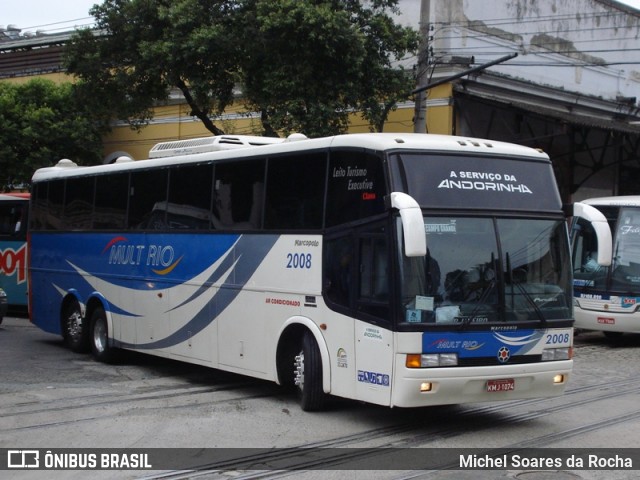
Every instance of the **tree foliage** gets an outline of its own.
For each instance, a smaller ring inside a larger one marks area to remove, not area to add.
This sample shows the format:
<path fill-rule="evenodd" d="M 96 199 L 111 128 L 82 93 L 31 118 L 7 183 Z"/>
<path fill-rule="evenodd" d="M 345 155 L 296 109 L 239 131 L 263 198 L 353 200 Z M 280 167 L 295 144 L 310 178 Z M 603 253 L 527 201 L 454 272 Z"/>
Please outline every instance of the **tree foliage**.
<path fill-rule="evenodd" d="M 247 101 L 251 107 L 261 113 L 267 134 L 277 130 L 286 132 L 301 131 L 313 136 L 329 135 L 347 131 L 349 112 L 360 111 L 374 129 L 381 130 L 389 110 L 400 99 L 406 97 L 414 82 L 410 75 L 394 65 L 394 61 L 415 50 L 418 38 L 415 31 L 395 24 L 389 13 L 395 11 L 397 1 L 320 0 L 314 1 L 280 0 L 274 1 L 252 0 L 245 3 L 243 29 L 246 33 L 242 61 L 245 92 Z"/>
<path fill-rule="evenodd" d="M 42 79 L 35 79 L 23 84 L 14 84 L 7 82 L 0 82 L 0 157 L 3 166 L 1 171 L 0 184 L 3 189 L 11 185 L 27 183 L 37 168 L 53 165 L 62 158 L 69 158 L 80 164 L 98 163 L 101 159 L 102 143 L 100 132 L 92 118 L 85 110 L 85 105 L 76 101 L 72 85 L 68 83 L 58 85 L 50 81 Z"/>
<path fill-rule="evenodd" d="M 65 60 L 68 71 L 80 78 L 79 86 L 88 101 L 110 106 L 114 115 L 135 127 L 143 125 L 151 118 L 154 105 L 168 99 L 172 89 L 179 89 L 197 117 L 215 134 L 223 133 L 210 119 L 220 114 L 235 101 L 244 104 L 247 110 L 260 112 L 265 133 L 271 135 L 299 131 L 315 136 L 344 132 L 349 111 L 362 111 L 365 119 L 380 130 L 390 108 L 412 88 L 410 76 L 394 67 L 394 61 L 417 49 L 417 32 L 394 23 L 391 13 L 395 11 L 397 0 L 107 0 L 90 11 L 96 19 L 97 30 L 81 30 L 67 47 Z M 236 87 L 241 89 L 241 97 L 236 99 Z"/>

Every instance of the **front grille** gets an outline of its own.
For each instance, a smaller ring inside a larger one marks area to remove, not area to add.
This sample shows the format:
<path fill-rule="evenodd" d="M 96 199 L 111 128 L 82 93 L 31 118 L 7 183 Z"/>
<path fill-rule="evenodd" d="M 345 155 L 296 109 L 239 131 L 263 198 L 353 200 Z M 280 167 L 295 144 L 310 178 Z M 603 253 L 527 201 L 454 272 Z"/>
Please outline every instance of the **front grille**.
<path fill-rule="evenodd" d="M 458 359 L 458 366 L 461 367 L 488 366 L 511 365 L 537 363 L 541 361 L 541 355 L 521 355 L 519 356 L 513 356 L 503 363 L 498 360 L 497 356 L 491 357 L 461 358 Z"/>

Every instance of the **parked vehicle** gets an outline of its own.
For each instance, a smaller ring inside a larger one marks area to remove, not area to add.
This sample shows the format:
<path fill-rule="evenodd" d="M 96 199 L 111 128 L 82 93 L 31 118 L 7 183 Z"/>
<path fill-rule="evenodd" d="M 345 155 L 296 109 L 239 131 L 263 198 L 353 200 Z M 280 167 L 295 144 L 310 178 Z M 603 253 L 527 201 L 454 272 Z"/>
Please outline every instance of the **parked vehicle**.
<path fill-rule="evenodd" d="M 4 290 L 0 288 L 0 324 L 2 323 L 3 319 L 6 314 L 8 305 L 8 301 L 7 296 Z"/>

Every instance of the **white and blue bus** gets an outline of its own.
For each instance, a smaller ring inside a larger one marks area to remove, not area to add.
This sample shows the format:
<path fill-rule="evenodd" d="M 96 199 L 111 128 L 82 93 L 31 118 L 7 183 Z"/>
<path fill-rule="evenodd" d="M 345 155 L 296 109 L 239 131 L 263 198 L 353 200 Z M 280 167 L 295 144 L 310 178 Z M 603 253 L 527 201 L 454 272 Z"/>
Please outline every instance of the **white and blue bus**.
<path fill-rule="evenodd" d="M 579 329 L 601 331 L 608 337 L 617 337 L 623 333 L 640 333 L 640 196 L 619 196 L 587 199 L 582 202 L 593 209 L 588 221 L 584 216 L 573 221 L 572 242 L 574 266 L 575 327 Z M 613 246 L 602 245 L 595 229 L 599 226 L 603 229 L 609 231 L 613 240 Z M 603 266 L 603 259 L 598 263 L 597 259 L 598 255 L 607 257 L 608 262 Z"/>
<path fill-rule="evenodd" d="M 317 139 L 291 138 L 260 147 L 236 137 L 168 142 L 154 147 L 148 160 L 80 168 L 68 160 L 34 173 L 30 230 L 31 320 L 43 330 L 61 335 L 73 350 L 91 350 L 96 359 L 108 361 L 118 349 L 130 349 L 296 386 L 303 410 L 320 409 L 329 394 L 388 406 L 408 407 L 553 396 L 563 393 L 573 364 L 572 271 L 567 227 L 550 160 L 541 151 L 500 142 L 423 134 L 356 134 Z"/>

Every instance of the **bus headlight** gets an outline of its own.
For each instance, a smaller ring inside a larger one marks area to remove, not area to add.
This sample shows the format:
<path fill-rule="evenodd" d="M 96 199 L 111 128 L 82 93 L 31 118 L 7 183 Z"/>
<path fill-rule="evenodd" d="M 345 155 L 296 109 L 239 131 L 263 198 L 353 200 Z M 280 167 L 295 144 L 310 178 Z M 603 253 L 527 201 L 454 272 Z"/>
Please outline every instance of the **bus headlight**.
<path fill-rule="evenodd" d="M 408 368 L 424 368 L 443 367 L 458 366 L 458 355 L 455 353 L 442 353 L 440 354 L 407 354 L 405 366 Z"/>
<path fill-rule="evenodd" d="M 562 348 L 558 348 L 544 349 L 541 357 L 541 361 L 551 361 L 568 360 L 572 358 L 572 347 L 564 347 Z"/>

